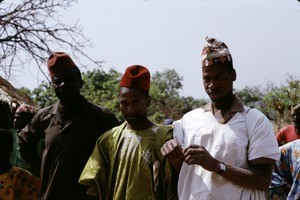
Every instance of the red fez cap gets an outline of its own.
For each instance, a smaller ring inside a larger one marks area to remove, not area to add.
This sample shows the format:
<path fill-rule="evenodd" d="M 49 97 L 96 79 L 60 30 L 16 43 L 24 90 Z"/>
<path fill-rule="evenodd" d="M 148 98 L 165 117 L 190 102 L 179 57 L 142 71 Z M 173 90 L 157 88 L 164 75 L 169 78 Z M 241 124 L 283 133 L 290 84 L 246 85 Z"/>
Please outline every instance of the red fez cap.
<path fill-rule="evenodd" d="M 67 54 L 63 52 L 53 52 L 50 56 L 48 60 L 48 68 L 50 75 L 50 77 L 52 77 L 64 71 L 65 70 L 70 69 L 76 67 L 75 63 L 73 61 L 68 54 Z"/>
<path fill-rule="evenodd" d="M 121 87 L 125 87 L 135 89 L 137 89 L 149 91 L 150 87 L 150 73 L 147 68 L 139 65 L 134 65 L 128 67 L 122 77 L 120 84 Z"/>

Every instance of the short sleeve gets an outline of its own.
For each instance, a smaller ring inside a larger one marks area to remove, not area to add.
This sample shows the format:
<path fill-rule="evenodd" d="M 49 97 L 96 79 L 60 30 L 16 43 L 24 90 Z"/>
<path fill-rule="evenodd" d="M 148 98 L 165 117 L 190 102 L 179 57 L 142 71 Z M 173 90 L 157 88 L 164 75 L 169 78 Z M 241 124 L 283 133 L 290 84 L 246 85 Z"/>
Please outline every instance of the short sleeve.
<path fill-rule="evenodd" d="M 246 117 L 247 128 L 249 136 L 249 148 L 248 152 L 249 160 L 253 160 L 257 158 L 262 158 L 262 157 L 271 159 L 276 160 L 278 160 L 280 156 L 278 145 L 272 125 L 265 115 L 264 116 L 261 112 L 256 109 L 251 109 L 248 113 Z"/>

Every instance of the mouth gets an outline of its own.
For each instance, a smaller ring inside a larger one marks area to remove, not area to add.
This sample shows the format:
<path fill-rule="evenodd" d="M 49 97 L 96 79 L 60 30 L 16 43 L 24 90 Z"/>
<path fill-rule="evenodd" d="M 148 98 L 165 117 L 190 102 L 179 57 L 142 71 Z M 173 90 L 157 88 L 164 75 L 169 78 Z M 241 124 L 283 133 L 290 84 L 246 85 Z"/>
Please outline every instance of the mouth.
<path fill-rule="evenodd" d="M 214 90 L 208 89 L 207 92 L 209 95 L 216 95 L 220 94 L 220 92 L 216 90 Z"/>
<path fill-rule="evenodd" d="M 128 120 L 135 120 L 137 118 L 133 116 L 126 116 L 124 117 Z"/>
<path fill-rule="evenodd" d="M 207 92 L 208 96 L 212 99 L 215 99 L 219 97 L 221 94 L 221 92 L 217 91 L 211 91 L 209 92 L 210 91 Z"/>

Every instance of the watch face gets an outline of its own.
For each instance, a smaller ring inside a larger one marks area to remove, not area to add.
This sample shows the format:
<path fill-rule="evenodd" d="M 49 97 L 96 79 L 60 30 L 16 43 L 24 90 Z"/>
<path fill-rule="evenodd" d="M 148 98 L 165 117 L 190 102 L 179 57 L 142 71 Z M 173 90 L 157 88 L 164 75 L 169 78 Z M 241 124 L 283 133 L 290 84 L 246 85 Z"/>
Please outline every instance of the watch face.
<path fill-rule="evenodd" d="M 225 171 L 226 169 L 226 167 L 224 163 L 221 163 L 220 167 L 222 171 Z"/>
<path fill-rule="evenodd" d="M 227 169 L 225 164 L 224 163 L 220 163 L 219 166 L 219 171 L 216 173 L 221 174 Z"/>

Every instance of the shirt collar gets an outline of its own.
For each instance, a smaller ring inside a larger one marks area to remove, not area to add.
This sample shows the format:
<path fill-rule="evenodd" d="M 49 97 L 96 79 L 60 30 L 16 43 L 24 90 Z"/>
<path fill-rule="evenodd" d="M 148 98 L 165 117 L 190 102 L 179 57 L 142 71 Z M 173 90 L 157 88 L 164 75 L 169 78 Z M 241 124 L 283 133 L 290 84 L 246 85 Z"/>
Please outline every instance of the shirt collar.
<path fill-rule="evenodd" d="M 231 113 L 241 112 L 244 111 L 244 107 L 242 102 L 235 94 L 234 96 L 234 100 L 229 110 L 230 114 Z M 209 111 L 213 112 L 212 111 L 212 102 L 210 102 L 208 103 L 202 107 L 206 112 Z"/>
<path fill-rule="evenodd" d="M 76 109 L 76 111 L 72 114 L 76 114 L 75 115 L 83 113 L 87 111 L 88 109 L 88 102 L 82 95 L 79 102 L 74 109 Z M 50 111 L 51 114 L 54 115 L 59 112 L 59 107 L 60 101 L 56 102 L 58 103 L 55 103 Z"/>

